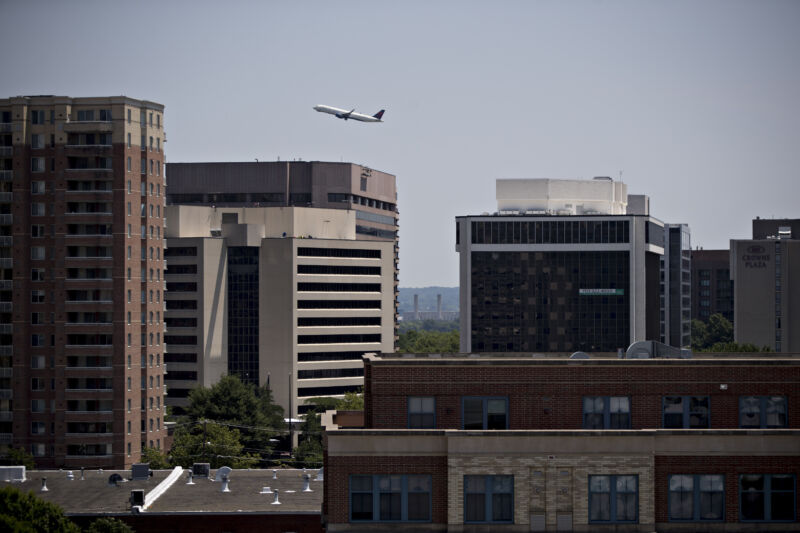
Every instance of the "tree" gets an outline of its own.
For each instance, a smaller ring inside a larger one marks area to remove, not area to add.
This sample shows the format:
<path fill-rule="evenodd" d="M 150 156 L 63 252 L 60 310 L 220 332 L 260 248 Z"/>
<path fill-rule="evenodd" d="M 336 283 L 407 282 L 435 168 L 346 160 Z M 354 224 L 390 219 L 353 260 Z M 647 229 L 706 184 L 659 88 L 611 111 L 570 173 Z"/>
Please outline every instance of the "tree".
<path fill-rule="evenodd" d="M 259 457 L 245 452 L 245 447 L 240 440 L 240 435 L 238 430 L 211 422 L 205 422 L 181 428 L 176 432 L 174 442 L 170 454 L 171 460 L 174 465 L 189 467 L 196 462 L 209 462 L 212 468 L 219 468 L 223 466 L 228 466 L 232 468 L 251 468 L 257 464 Z"/>
<path fill-rule="evenodd" d="M 347 391 L 345 394 L 343 399 L 338 400 L 336 407 L 339 410 L 364 410 L 364 401 L 363 392 L 359 392 Z"/>
<path fill-rule="evenodd" d="M 720 343 L 729 343 L 734 341 L 733 326 L 723 315 L 717 313 L 709 316 L 708 326 L 709 344 Z"/>
<path fill-rule="evenodd" d="M 406 333 L 400 335 L 398 342 L 398 351 L 402 353 L 453 353 L 459 351 L 459 330 L 452 330 L 447 332 L 410 330 Z"/>
<path fill-rule="evenodd" d="M 80 533 L 80 528 L 66 517 L 63 511 L 59 506 L 36 497 L 33 492 L 23 492 L 13 487 L 7 486 L 0 489 L 0 530 L 16 532 L 41 531 L 65 533 Z"/>
<path fill-rule="evenodd" d="M 134 533 L 134 530 L 124 522 L 120 520 L 108 517 L 103 517 L 93 521 L 85 531 L 87 533 Z"/>
<path fill-rule="evenodd" d="M 156 470 L 170 469 L 171 467 L 168 456 L 160 450 L 153 448 L 147 447 L 142 451 L 141 462 L 148 463 L 151 469 Z"/>
<path fill-rule="evenodd" d="M 733 325 L 722 314 L 716 313 L 709 317 L 708 324 L 698 320 L 692 320 L 691 327 L 691 336 L 692 348 L 696 351 L 707 351 L 713 345 L 719 343 L 733 343 Z"/>
<path fill-rule="evenodd" d="M 196 422 L 208 420 L 233 424 L 247 427 L 242 427 L 241 441 L 247 449 L 260 452 L 264 457 L 270 456 L 273 445 L 269 439 L 287 432 L 282 407 L 274 403 L 270 390 L 265 387 L 258 388 L 241 382 L 237 376 L 223 376 L 218 383 L 209 388 L 199 387 L 192 390 L 189 395 L 190 404 L 186 411 L 189 420 Z"/>
<path fill-rule="evenodd" d="M 294 451 L 297 468 L 317 468 L 322 466 L 323 456 L 323 451 L 321 439 L 322 429 L 319 412 L 312 410 L 304 414 L 302 423 L 300 429 L 299 445 Z"/>
<path fill-rule="evenodd" d="M 708 329 L 705 323 L 694 318 L 691 322 L 691 346 L 695 351 L 699 351 L 705 348 L 709 345 Z"/>
<path fill-rule="evenodd" d="M 33 456 L 23 448 L 19 447 L 20 448 L 9 448 L 5 455 L 0 458 L 0 465 L 7 465 L 24 466 L 28 469 L 35 469 L 35 461 Z"/>
<path fill-rule="evenodd" d="M 722 342 L 718 342 L 702 351 L 707 352 L 725 353 L 730 352 L 771 352 L 772 350 L 767 346 L 760 348 L 750 343 Z"/>

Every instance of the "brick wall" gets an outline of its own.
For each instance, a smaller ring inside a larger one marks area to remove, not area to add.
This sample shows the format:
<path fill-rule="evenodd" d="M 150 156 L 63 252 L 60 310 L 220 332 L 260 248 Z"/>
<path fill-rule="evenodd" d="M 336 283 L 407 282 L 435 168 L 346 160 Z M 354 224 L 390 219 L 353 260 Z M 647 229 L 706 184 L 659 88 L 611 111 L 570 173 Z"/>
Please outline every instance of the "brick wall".
<path fill-rule="evenodd" d="M 557 514 L 571 513 L 574 525 L 587 525 L 589 512 L 588 476 L 610 474 L 637 475 L 639 486 L 639 524 L 652 524 L 654 515 L 653 492 L 653 470 L 652 455 L 577 455 L 547 456 L 539 455 L 523 456 L 487 454 L 468 457 L 451 456 L 448 461 L 449 469 L 449 496 L 452 504 L 447 512 L 450 523 L 461 524 L 464 520 L 463 497 L 463 475 L 514 475 L 514 524 L 529 525 L 531 514 L 544 513 L 547 526 L 555 530 Z M 536 488 L 541 489 L 537 495 Z"/>
<path fill-rule="evenodd" d="M 193 533 L 218 533 L 222 531 L 233 533 L 249 533 L 255 531 L 262 533 L 283 533 L 289 531 L 300 533 L 324 533 L 320 514 L 308 513 L 304 514 L 250 513 L 227 513 L 223 514 L 205 513 L 184 513 L 178 514 L 142 513 L 137 515 L 131 514 L 118 515 L 113 517 L 126 523 L 136 531 L 154 533 L 173 533 L 179 531 L 189 531 Z M 68 517 L 84 529 L 100 516 L 83 515 Z"/>
<path fill-rule="evenodd" d="M 788 397 L 788 428 L 800 428 L 800 410 L 795 407 L 800 400 L 800 367 L 787 365 L 764 366 L 745 364 L 739 365 L 657 364 L 637 365 L 614 364 L 600 365 L 565 364 L 561 365 L 457 365 L 447 364 L 426 366 L 414 365 L 366 365 L 365 422 L 367 428 L 407 428 L 407 396 L 436 396 L 436 429 L 459 429 L 461 425 L 461 401 L 463 396 L 507 396 L 509 400 L 509 429 L 580 429 L 582 425 L 582 396 L 630 396 L 632 429 L 662 428 L 662 397 L 668 395 L 708 395 L 711 403 L 711 429 L 739 428 L 739 397 L 747 395 L 780 395 Z M 728 384 L 727 391 L 720 390 L 720 384 Z"/>
<path fill-rule="evenodd" d="M 800 456 L 655 456 L 655 498 L 658 503 L 656 507 L 656 522 L 668 522 L 668 479 L 671 474 L 725 474 L 725 522 L 739 522 L 739 474 L 794 474 L 800 476 Z M 800 491 L 796 491 L 796 509 L 800 509 Z"/>
<path fill-rule="evenodd" d="M 447 459 L 441 456 L 327 456 L 325 466 L 325 501 L 324 506 L 329 524 L 349 523 L 349 476 L 355 474 L 428 474 L 432 476 L 432 523 L 445 523 L 447 519 Z"/>

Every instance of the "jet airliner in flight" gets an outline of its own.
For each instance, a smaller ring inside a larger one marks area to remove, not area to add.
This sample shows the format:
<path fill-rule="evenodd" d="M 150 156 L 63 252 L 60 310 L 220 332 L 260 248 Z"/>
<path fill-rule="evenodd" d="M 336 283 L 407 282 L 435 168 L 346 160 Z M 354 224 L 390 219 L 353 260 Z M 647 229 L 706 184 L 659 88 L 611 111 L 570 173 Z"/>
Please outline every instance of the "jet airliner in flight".
<path fill-rule="evenodd" d="M 366 122 L 383 122 L 382 119 L 385 110 L 381 110 L 372 116 L 356 113 L 355 112 L 355 108 L 349 111 L 324 105 L 317 105 L 312 108 L 316 111 L 334 115 L 338 118 L 346 120 L 351 119 Z"/>

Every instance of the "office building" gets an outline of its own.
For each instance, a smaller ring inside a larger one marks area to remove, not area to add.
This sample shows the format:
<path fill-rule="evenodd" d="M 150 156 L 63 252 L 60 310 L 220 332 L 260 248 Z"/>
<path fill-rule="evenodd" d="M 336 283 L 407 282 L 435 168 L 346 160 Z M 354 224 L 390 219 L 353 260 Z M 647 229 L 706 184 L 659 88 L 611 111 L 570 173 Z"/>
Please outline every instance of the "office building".
<path fill-rule="evenodd" d="M 0 324 L 0 421 L 3 444 L 29 449 L 41 467 L 125 467 L 139 461 L 142 447 L 162 447 L 165 436 L 162 350 L 164 346 L 163 304 L 164 166 L 164 107 L 157 103 L 124 97 L 74 98 L 59 96 L 25 96 L 0 100 L 0 246 L 2 280 Z"/>
<path fill-rule="evenodd" d="M 244 382 L 272 388 L 274 400 L 294 415 L 304 411 L 304 400 L 320 396 L 337 396 L 360 389 L 363 384 L 362 354 L 373 350 L 393 350 L 395 317 L 395 244 L 392 240 L 357 239 L 358 218 L 355 210 L 296 207 L 214 207 L 191 205 L 168 205 L 166 299 L 168 404 L 180 409 L 188 405 L 188 394 L 194 386 L 211 386 L 224 374 L 238 375 Z"/>
<path fill-rule="evenodd" d="M 364 428 L 341 426 L 326 412 L 323 518 L 328 532 L 390 530 L 482 532 L 486 531 L 665 532 L 712 531 L 799 531 L 797 478 L 800 473 L 800 411 L 797 407 L 800 360 L 774 354 L 717 354 L 710 358 L 664 359 L 618 359 L 616 354 L 578 359 L 550 354 L 370 354 L 366 356 Z"/>
<path fill-rule="evenodd" d="M 691 263 L 692 271 L 691 275 L 692 291 L 691 301 L 692 305 L 692 318 L 706 322 L 712 314 L 720 314 L 730 322 L 734 323 L 733 284 L 730 275 L 730 253 L 729 249 L 719 250 L 712 250 L 696 249 L 691 251 Z"/>
<path fill-rule="evenodd" d="M 754 219 L 753 224 L 753 238 L 748 240 L 730 240 L 731 278 L 734 284 L 734 340 L 739 343 L 749 343 L 761 348 L 765 346 L 777 352 L 800 352 L 800 270 L 800 219 Z"/>
<path fill-rule="evenodd" d="M 661 260 L 661 342 L 674 347 L 689 348 L 691 341 L 691 248 L 689 227 L 685 224 L 665 224 L 665 231 L 664 254 Z"/>
<path fill-rule="evenodd" d="M 675 262 L 668 261 L 665 266 L 679 269 L 675 283 L 661 287 L 661 260 L 665 253 L 665 224 L 649 215 L 649 198 L 639 195 L 628 195 L 626 185 L 608 178 L 589 180 L 497 180 L 497 213 L 457 217 L 457 250 L 460 255 L 460 311 L 462 352 L 544 351 L 549 352 L 593 351 L 616 352 L 639 340 L 659 340 L 663 330 L 680 332 L 676 339 L 683 346 L 688 325 L 671 323 L 672 316 L 688 323 L 684 277 L 688 228 L 679 225 Z M 676 313 L 664 313 L 660 293 L 662 289 L 668 291 L 664 302 L 670 301 L 673 291 L 679 295 Z"/>

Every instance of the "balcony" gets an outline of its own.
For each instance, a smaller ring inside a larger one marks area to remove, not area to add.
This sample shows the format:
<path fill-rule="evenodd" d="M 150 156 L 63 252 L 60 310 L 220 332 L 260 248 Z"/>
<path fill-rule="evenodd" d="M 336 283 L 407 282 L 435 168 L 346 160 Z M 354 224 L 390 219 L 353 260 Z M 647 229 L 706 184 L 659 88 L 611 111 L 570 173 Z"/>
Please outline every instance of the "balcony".
<path fill-rule="evenodd" d="M 13 303 L 11 302 L 0 302 L 0 312 L 12 312 L 13 310 Z M 1 264 L 2 259 L 0 259 L 0 266 L 2 266 L 2 262 Z M 0 350 L 0 355 L 6 355 L 4 354 L 3 354 Z"/>
<path fill-rule="evenodd" d="M 13 281 L 11 280 L 0 280 L 0 290 L 12 290 L 13 288 Z"/>
<path fill-rule="evenodd" d="M 13 434 L 11 433 L 0 433 L 0 444 L 12 444 L 13 438 Z"/>
<path fill-rule="evenodd" d="M 11 324 L 0 324 L 0 334 L 13 334 L 13 325 Z M 0 376 L 2 376 L 1 371 L 2 373 L 2 369 L 0 369 Z"/>
<path fill-rule="evenodd" d="M 109 393 L 113 392 L 113 388 L 101 389 L 73 389 L 68 388 L 64 391 L 70 393 L 86 393 L 90 394 L 99 393 Z"/>
<path fill-rule="evenodd" d="M 4 422 L 13 421 L 13 412 L 11 411 L 0 411 L 0 422 Z"/>
<path fill-rule="evenodd" d="M 0 146 L 0 157 L 12 157 L 13 155 L 13 146 Z"/>
<path fill-rule="evenodd" d="M 9 182 L 13 180 L 13 170 L 0 170 L 0 181 L 2 181 Z"/>
<path fill-rule="evenodd" d="M 69 133 L 92 133 L 101 132 L 99 133 L 107 132 L 109 133 L 113 131 L 113 122 L 107 121 L 71 121 L 64 123 L 64 132 Z"/>
<path fill-rule="evenodd" d="M 0 202 L 12 202 L 13 200 L 13 193 L 9 192 L 3 192 L 1 193 L 0 194 Z"/>
<path fill-rule="evenodd" d="M 0 214 L 0 225 L 11 225 L 13 222 L 13 215 L 11 214 Z"/>
<path fill-rule="evenodd" d="M 70 168 L 64 169 L 68 172 L 72 173 L 87 172 L 85 173 L 93 172 L 102 176 L 103 175 L 113 172 L 113 168 L 94 167 L 96 168 Z"/>
<path fill-rule="evenodd" d="M 12 356 L 13 354 L 13 346 L 11 345 L 0 345 L 0 356 Z"/>
<path fill-rule="evenodd" d="M 13 397 L 13 390 L 11 389 L 0 389 L 0 399 L 12 399 Z"/>
<path fill-rule="evenodd" d="M 0 133 L 6 133 L 15 131 L 14 124 L 12 123 L 0 123 Z"/>
<path fill-rule="evenodd" d="M 13 368 L 11 367 L 0 367 L 0 378 L 8 378 L 13 377 Z"/>
<path fill-rule="evenodd" d="M 13 245 L 13 237 L 9 236 L 0 236 L 0 247 L 8 247 Z"/>

